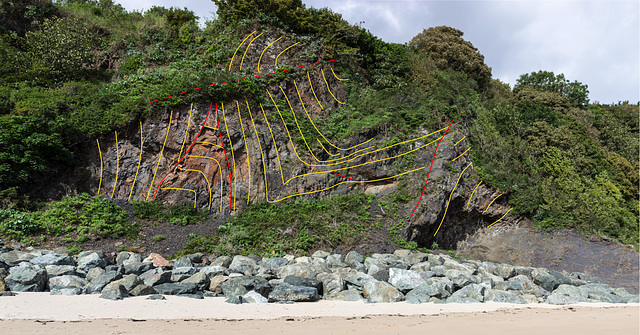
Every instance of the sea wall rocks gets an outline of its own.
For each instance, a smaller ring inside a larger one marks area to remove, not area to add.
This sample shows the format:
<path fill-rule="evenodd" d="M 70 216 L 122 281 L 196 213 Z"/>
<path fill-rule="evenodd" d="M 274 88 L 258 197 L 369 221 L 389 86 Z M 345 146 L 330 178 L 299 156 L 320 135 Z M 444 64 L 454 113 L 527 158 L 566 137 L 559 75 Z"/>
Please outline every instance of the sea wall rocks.
<path fill-rule="evenodd" d="M 5 267 L 0 268 L 0 296 L 11 296 L 15 292 L 49 292 L 54 295 L 100 294 L 101 298 L 117 300 L 132 296 L 148 296 L 153 299 L 161 299 L 162 295 L 175 295 L 200 299 L 207 297 L 225 297 L 229 303 L 306 302 L 322 299 L 347 301 L 429 303 L 477 303 L 481 302 L 571 304 L 581 302 L 638 303 L 638 296 L 630 294 L 624 289 L 610 287 L 598 278 L 581 273 L 556 272 L 541 268 L 515 266 L 470 260 L 456 260 L 447 254 L 437 255 L 397 249 L 393 254 L 375 254 L 365 257 L 353 251 L 344 256 L 317 250 L 311 257 L 297 257 L 292 256 L 265 258 L 256 255 L 208 257 L 202 254 L 187 255 L 176 260 L 167 260 L 157 254 L 146 255 L 124 252 L 109 257 L 100 251 L 85 251 L 75 257 L 52 251 L 29 248 L 22 250 L 3 248 L 0 257 Z"/>

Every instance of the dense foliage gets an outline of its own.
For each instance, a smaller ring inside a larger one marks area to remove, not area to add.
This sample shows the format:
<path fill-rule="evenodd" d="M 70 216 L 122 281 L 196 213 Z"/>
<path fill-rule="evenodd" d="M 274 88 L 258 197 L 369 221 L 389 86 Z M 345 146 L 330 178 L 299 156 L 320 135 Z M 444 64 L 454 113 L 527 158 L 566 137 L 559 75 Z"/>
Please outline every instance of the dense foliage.
<path fill-rule="evenodd" d="M 274 36 L 287 36 L 308 46 L 296 56 L 309 62 L 334 57 L 336 70 L 352 79 L 345 84 L 349 105 L 333 110 L 322 123 L 327 134 L 333 138 L 380 134 L 390 142 L 408 139 L 419 129 L 432 129 L 448 124 L 453 117 L 468 132 L 475 164 L 487 184 L 499 189 L 519 213 L 531 216 L 538 227 L 577 227 L 583 232 L 601 234 L 638 246 L 638 132 L 638 104 L 621 103 L 616 105 L 589 104 L 587 85 L 545 70 L 522 75 L 513 89 L 493 78 L 482 54 L 457 29 L 442 26 L 425 29 L 406 45 L 385 42 L 328 9 L 307 8 L 300 0 L 215 0 L 219 17 L 198 27 L 196 15 L 188 9 L 153 7 L 144 12 L 129 12 L 111 0 L 0 0 L 0 145 L 0 233 L 20 237 L 45 232 L 61 234 L 73 227 L 84 236 L 99 236 L 106 229 L 108 237 L 126 233 L 122 212 L 102 200 L 85 196 L 66 198 L 45 208 L 45 212 L 22 212 L 38 208 L 30 199 L 29 186 L 53 174 L 64 173 L 75 165 L 78 143 L 183 104 L 206 101 L 229 101 L 235 98 L 264 100 L 262 87 L 277 82 L 282 76 L 245 80 L 239 85 L 210 88 L 205 84 L 233 79 L 225 65 L 244 36 L 257 29 Z M 307 213 L 356 209 L 338 207 L 337 200 L 366 204 L 367 198 L 357 198 L 285 204 L 276 208 L 258 203 L 224 225 L 219 243 L 282 253 L 318 243 L 333 246 L 334 242 L 317 238 L 346 231 L 325 226 L 331 214 L 311 216 Z M 146 220 L 168 220 L 181 224 L 203 221 L 204 215 L 187 207 L 164 208 L 153 203 L 132 203 L 137 215 Z M 272 237 L 285 226 L 295 228 L 295 242 L 284 242 L 268 247 L 257 233 Z M 153 100 L 195 85 L 205 87 L 194 93 L 149 104 Z M 306 225 L 305 220 L 318 223 L 318 232 Z M 112 219 L 103 213 L 114 210 Z"/>

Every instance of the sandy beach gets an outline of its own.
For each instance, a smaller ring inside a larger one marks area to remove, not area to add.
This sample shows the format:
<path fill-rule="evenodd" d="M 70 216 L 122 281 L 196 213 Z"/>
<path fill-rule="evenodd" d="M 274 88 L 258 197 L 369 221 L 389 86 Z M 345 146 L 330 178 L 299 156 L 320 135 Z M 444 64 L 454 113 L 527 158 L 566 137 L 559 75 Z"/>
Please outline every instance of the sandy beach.
<path fill-rule="evenodd" d="M 147 300 L 143 297 L 134 297 L 119 301 L 100 300 L 97 295 L 69 296 L 52 296 L 47 293 L 19 293 L 14 297 L 0 297 L 0 333 L 6 334 L 219 334 L 375 334 L 412 334 L 420 332 L 440 331 L 454 334 L 471 332 L 475 335 L 492 334 L 640 334 L 640 304 L 579 304 L 567 306 L 556 306 L 543 304 L 531 305 L 519 305 L 494 303 L 472 304 L 426 304 L 388 303 L 366 304 L 362 302 L 321 301 L 314 303 L 276 304 L 250 304 L 236 305 L 224 303 L 224 298 L 208 298 L 200 300 L 167 295 L 167 300 L 155 301 Z"/>

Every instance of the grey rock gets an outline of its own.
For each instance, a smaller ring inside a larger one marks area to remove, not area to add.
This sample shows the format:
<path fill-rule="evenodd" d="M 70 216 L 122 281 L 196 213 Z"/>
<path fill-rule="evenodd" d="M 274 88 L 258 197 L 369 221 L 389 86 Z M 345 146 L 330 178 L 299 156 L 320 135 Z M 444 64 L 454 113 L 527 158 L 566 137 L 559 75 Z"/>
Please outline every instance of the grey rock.
<path fill-rule="evenodd" d="M 145 300 L 166 300 L 166 299 L 163 295 L 159 294 L 151 294 L 153 295 L 149 295 Z"/>
<path fill-rule="evenodd" d="M 200 253 L 196 253 L 192 254 L 189 254 L 183 257 L 187 257 L 194 267 L 196 264 L 202 264 L 202 262 L 204 254 Z M 252 255 L 248 256 L 251 257 L 251 256 Z M 260 257 L 257 258 L 260 259 Z"/>
<path fill-rule="evenodd" d="M 276 275 L 280 278 L 285 278 L 288 276 L 294 276 L 299 277 L 310 278 L 315 279 L 315 278 L 319 272 L 314 265 L 301 263 L 295 263 L 297 264 L 292 264 L 281 267 L 276 270 Z"/>
<path fill-rule="evenodd" d="M 356 263 L 362 263 L 364 262 L 364 258 L 362 255 L 355 251 L 351 251 L 347 253 L 344 260 L 345 263 L 350 265 L 351 264 L 355 262 Z"/>
<path fill-rule="evenodd" d="M 495 275 L 497 275 L 505 279 L 508 279 L 516 275 L 515 269 L 514 266 L 506 264 L 499 264 L 498 266 L 497 264 L 495 271 L 494 270 Z"/>
<path fill-rule="evenodd" d="M 417 287 L 406 294 L 405 299 L 406 302 L 413 304 L 425 303 L 430 302 L 432 297 L 435 297 L 439 299 L 448 297 L 450 294 L 445 288 L 445 284 L 442 282 L 436 282 L 431 284 L 425 283 Z"/>
<path fill-rule="evenodd" d="M 343 279 L 339 274 L 335 273 L 320 273 L 316 278 L 322 282 L 323 291 L 324 295 L 329 295 L 337 293 L 345 289 L 346 288 L 345 283 Z"/>
<path fill-rule="evenodd" d="M 555 271 L 551 271 L 548 273 L 555 277 L 558 283 L 560 284 L 573 285 L 572 279 L 568 278 L 561 273 Z"/>
<path fill-rule="evenodd" d="M 532 274 L 535 268 L 529 267 L 520 266 L 516 266 L 514 267 L 515 271 L 515 274 L 518 275 L 522 275 L 526 276 L 529 280 L 533 280 L 533 276 Z"/>
<path fill-rule="evenodd" d="M 609 294 L 614 295 L 616 294 L 613 289 L 606 284 L 599 284 L 591 283 L 593 284 L 588 284 L 577 287 L 587 298 L 592 299 L 601 300 L 603 296 Z"/>
<path fill-rule="evenodd" d="M 263 295 L 263 296 L 267 296 L 271 288 L 266 279 L 260 277 L 248 276 L 242 276 L 230 278 L 222 283 L 221 286 L 224 296 L 228 297 L 237 295 L 241 296 L 252 290 Z"/>
<path fill-rule="evenodd" d="M 96 252 L 92 252 L 82 257 L 79 257 L 77 263 L 77 270 L 86 274 L 91 268 L 98 267 L 105 268 L 106 264 L 105 260 Z"/>
<path fill-rule="evenodd" d="M 124 270 L 125 274 L 130 274 L 141 275 L 141 274 L 154 268 L 153 263 L 151 262 L 132 262 L 125 265 L 124 266 Z"/>
<path fill-rule="evenodd" d="M 625 288 L 615 288 L 613 290 L 616 295 L 623 296 L 623 297 L 634 296 L 628 292 Z"/>
<path fill-rule="evenodd" d="M 165 283 L 171 282 L 172 272 L 170 271 L 166 271 L 161 268 L 155 268 L 145 272 L 139 276 L 143 283 L 149 286 L 153 286 Z"/>
<path fill-rule="evenodd" d="M 443 277 L 446 275 L 447 268 L 441 265 L 435 265 L 437 266 L 433 266 L 429 269 L 436 275 L 434 276 Z M 430 262 L 432 265 L 434 264 Z"/>
<path fill-rule="evenodd" d="M 349 301 L 359 301 L 363 300 L 363 298 L 359 291 L 355 289 L 351 288 L 346 290 L 335 293 L 324 297 L 325 300 Z"/>
<path fill-rule="evenodd" d="M 242 304 L 244 301 L 245 300 L 241 297 L 243 296 L 234 295 L 229 297 L 225 300 L 226 303 L 237 304 Z"/>
<path fill-rule="evenodd" d="M 389 283 L 401 292 L 406 293 L 414 289 L 420 285 L 425 283 L 425 279 L 418 272 L 410 270 L 406 270 L 395 268 L 389 268 Z"/>
<path fill-rule="evenodd" d="M 87 281 L 83 278 L 77 276 L 67 275 L 56 277 L 50 279 L 49 281 L 50 295 L 77 295 L 82 294 L 83 288 L 87 285 Z"/>
<path fill-rule="evenodd" d="M 194 294 L 197 290 L 197 285 L 193 283 L 163 283 L 165 284 L 160 284 L 153 287 L 157 293 L 167 295 L 190 294 Z"/>
<path fill-rule="evenodd" d="M 479 301 L 473 298 L 469 297 L 455 296 L 451 296 L 453 297 L 450 297 L 444 302 L 449 303 L 479 303 L 482 301 Z"/>
<path fill-rule="evenodd" d="M 410 255 L 412 252 L 411 250 L 405 249 L 396 249 L 393 254 L 395 256 L 399 258 L 403 259 Z"/>
<path fill-rule="evenodd" d="M 349 274 L 344 277 L 344 279 L 347 289 L 355 289 L 361 292 L 363 287 L 369 280 L 376 280 L 374 277 L 367 274 L 360 272 L 356 273 Z"/>
<path fill-rule="evenodd" d="M 480 279 L 477 277 L 472 275 L 467 271 L 462 271 L 455 269 L 446 270 L 445 275 L 448 278 L 454 283 L 454 288 L 457 289 L 462 288 L 470 284 L 476 284 L 480 283 Z"/>
<path fill-rule="evenodd" d="M 432 265 L 428 262 L 421 262 L 417 263 L 414 263 L 410 268 L 410 270 L 422 272 L 430 270 Z"/>
<path fill-rule="evenodd" d="M 28 262 L 33 259 L 37 257 L 37 256 L 29 253 L 17 250 L 13 250 L 0 254 L 0 261 L 12 267 L 16 266 L 23 262 Z"/>
<path fill-rule="evenodd" d="M 243 256 L 234 256 L 232 262 L 229 267 L 230 271 L 245 274 L 254 274 L 255 269 L 257 265 L 256 261 L 251 258 Z"/>
<path fill-rule="evenodd" d="M 285 301 L 303 302 L 308 301 L 314 301 L 318 300 L 318 293 L 316 289 L 311 287 L 301 286 L 295 286 L 285 283 L 283 283 L 278 285 L 269 293 L 268 298 L 270 302 Z"/>
<path fill-rule="evenodd" d="M 48 279 L 46 271 L 42 266 L 37 265 L 33 265 L 27 262 L 23 262 L 18 266 L 13 267 L 9 269 L 10 274 L 5 278 L 5 282 L 11 291 L 18 292 L 40 292 L 44 291 Z"/>
<path fill-rule="evenodd" d="M 394 287 L 390 284 L 385 282 L 375 280 L 371 280 L 366 283 L 363 287 L 363 295 L 368 301 L 373 302 L 396 302 L 404 300 L 404 295 Z"/>
<path fill-rule="evenodd" d="M 456 261 L 449 259 L 445 259 L 445 261 L 442 265 L 448 270 L 456 270 L 470 274 L 473 274 L 476 270 L 467 265 L 462 264 Z"/>
<path fill-rule="evenodd" d="M 587 296 L 580 288 L 566 284 L 562 284 L 557 287 L 547 298 L 546 302 L 550 304 L 562 305 L 565 304 L 572 304 L 587 301 Z"/>
<path fill-rule="evenodd" d="M 436 266 L 443 265 L 445 261 L 445 259 L 439 255 L 429 254 L 428 253 L 428 257 L 427 261 L 433 265 L 431 266 Z"/>
<path fill-rule="evenodd" d="M 311 257 L 316 258 L 325 258 L 330 255 L 330 253 L 325 251 L 319 250 L 315 252 L 314 252 Z"/>
<path fill-rule="evenodd" d="M 602 280 L 594 276 L 583 273 L 577 272 L 573 272 L 572 274 L 577 277 L 577 278 L 585 281 L 588 283 L 600 284 L 604 284 L 606 283 Z"/>
<path fill-rule="evenodd" d="M 524 304 L 528 302 L 517 295 L 512 293 L 500 290 L 494 289 L 486 289 L 484 293 L 484 301 L 491 301 L 503 303 Z"/>
<path fill-rule="evenodd" d="M 106 272 L 104 269 L 100 268 L 91 268 L 87 273 L 85 277 L 87 281 L 91 281 L 96 278 L 100 275 Z M 47 272 L 49 273 L 48 269 Z M 51 278 L 50 274 L 49 275 Z"/>
<path fill-rule="evenodd" d="M 124 261 L 128 260 L 131 254 L 130 253 L 126 251 L 123 251 L 119 253 L 118 254 L 116 257 L 116 265 L 121 266 L 122 266 Z"/>
<path fill-rule="evenodd" d="M 295 258 L 295 263 L 300 263 L 311 264 L 313 261 L 312 257 L 302 256 L 300 257 Z"/>
<path fill-rule="evenodd" d="M 464 303 L 471 302 L 484 302 L 484 293 L 485 289 L 482 285 L 474 284 L 470 284 L 456 291 L 445 301 L 450 302 Z M 467 298 L 469 298 L 476 301 L 467 300 Z"/>
<path fill-rule="evenodd" d="M 76 271 L 74 266 L 70 265 L 49 265 L 45 267 L 45 269 L 47 273 L 47 280 L 54 277 L 66 275 L 79 275 Z"/>
<path fill-rule="evenodd" d="M 556 278 L 547 272 L 537 269 L 532 272 L 533 278 L 533 282 L 537 285 L 548 291 L 552 291 L 556 289 L 560 285 Z"/>
<path fill-rule="evenodd" d="M 45 254 L 34 258 L 29 261 L 31 264 L 44 266 L 51 265 L 69 265 L 73 266 L 74 262 L 72 257 L 55 253 L 51 253 Z"/>
<path fill-rule="evenodd" d="M 250 291 L 246 293 L 246 294 L 242 296 L 243 300 L 247 303 L 268 303 L 268 299 L 263 296 L 260 294 L 254 291 Z"/>
<path fill-rule="evenodd" d="M 145 284 L 139 284 L 129 291 L 129 294 L 133 296 L 138 296 L 151 295 L 156 294 L 156 290 L 152 287 Z"/>
<path fill-rule="evenodd" d="M 275 257 L 263 261 L 261 264 L 261 267 L 265 268 L 265 269 L 273 272 L 279 268 L 288 264 L 288 260 L 284 258 L 280 257 Z"/>
<path fill-rule="evenodd" d="M 143 282 L 137 275 L 131 274 L 129 275 L 123 276 L 122 278 L 117 280 L 116 282 L 118 282 L 125 287 L 125 288 L 128 292 L 130 291 L 137 286 L 141 284 L 143 284 Z"/>
<path fill-rule="evenodd" d="M 316 288 L 316 291 L 317 289 L 319 295 L 322 295 L 324 291 L 323 290 L 323 282 L 314 279 L 291 276 L 287 276 L 289 277 L 284 278 L 283 282 L 294 286 L 303 286 Z"/>
<path fill-rule="evenodd" d="M 222 283 L 226 281 L 229 277 L 222 275 L 219 275 L 215 276 L 210 279 L 210 283 L 209 290 L 214 293 L 217 294 L 222 294 Z"/>
<path fill-rule="evenodd" d="M 220 266 L 228 268 L 230 265 L 232 261 L 232 258 L 228 256 L 221 256 L 211 263 L 211 266 Z"/>
<path fill-rule="evenodd" d="M 195 299 L 204 299 L 204 297 L 203 293 L 199 292 L 194 292 L 196 293 L 177 294 L 176 296 L 188 298 Z"/>
<path fill-rule="evenodd" d="M 197 285 L 197 290 L 201 291 L 202 290 L 209 288 L 210 283 L 210 279 L 209 278 L 206 274 L 202 272 L 197 272 L 199 273 L 196 273 L 190 277 L 182 281 L 184 283 L 193 283 Z"/>
<path fill-rule="evenodd" d="M 189 267 L 193 267 L 193 263 L 191 262 L 190 258 L 186 256 L 183 256 L 181 257 L 175 261 L 173 266 L 174 268 Z"/>
<path fill-rule="evenodd" d="M 174 282 L 179 282 L 183 280 L 188 278 L 197 272 L 197 269 L 194 267 L 174 267 L 171 271 L 171 281 Z"/>
<path fill-rule="evenodd" d="M 206 274 L 209 278 L 212 278 L 219 275 L 223 275 L 227 276 L 230 273 L 228 269 L 224 267 L 220 266 L 207 266 L 200 269 L 199 272 Z"/>
<path fill-rule="evenodd" d="M 111 300 L 120 300 L 124 298 L 129 296 L 128 292 L 124 286 L 118 282 L 113 282 L 104 287 L 101 293 L 100 298 Z"/>
<path fill-rule="evenodd" d="M 89 294 L 102 291 L 109 283 L 113 282 L 122 278 L 122 276 L 120 273 L 113 271 L 107 271 L 101 274 L 97 277 L 92 280 L 84 289 L 84 293 Z"/>
<path fill-rule="evenodd" d="M 403 259 L 407 262 L 412 266 L 416 264 L 425 262 L 428 263 L 428 254 L 420 252 L 414 252 L 416 253 L 412 253 Z"/>
<path fill-rule="evenodd" d="M 345 267 L 348 265 L 342 261 L 342 255 L 338 254 L 332 254 L 334 255 L 329 255 L 326 259 L 326 265 L 330 268 L 340 268 Z"/>

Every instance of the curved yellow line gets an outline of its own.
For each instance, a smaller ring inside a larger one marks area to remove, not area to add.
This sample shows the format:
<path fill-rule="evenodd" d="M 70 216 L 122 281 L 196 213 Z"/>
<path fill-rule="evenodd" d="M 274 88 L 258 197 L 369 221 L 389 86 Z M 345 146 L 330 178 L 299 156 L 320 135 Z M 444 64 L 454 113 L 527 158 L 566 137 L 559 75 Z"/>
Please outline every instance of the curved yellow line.
<path fill-rule="evenodd" d="M 101 184 L 103 176 L 103 161 L 100 147 L 98 138 L 96 139 L 99 152 L 101 167 L 100 172 L 100 176 L 99 187 L 97 192 L 98 196 L 100 194 Z"/>
<path fill-rule="evenodd" d="M 471 194 L 468 201 L 466 208 L 467 209 L 469 208 L 470 202 L 476 190 L 482 182 L 481 180 L 474 189 Z"/>
<path fill-rule="evenodd" d="M 289 49 L 300 43 L 301 42 L 298 42 L 288 47 L 278 54 L 275 61 L 275 65 L 273 66 L 277 67 L 278 61 L 278 59 L 280 56 L 281 55 Z"/>
<path fill-rule="evenodd" d="M 242 69 L 244 59 L 252 43 L 259 37 L 265 33 L 261 33 L 252 39 L 249 43 L 245 51 L 241 60 L 241 64 L 240 65 L 239 71 L 243 70 Z"/>
<path fill-rule="evenodd" d="M 160 154 L 155 171 L 153 176 L 152 181 L 147 194 L 146 200 L 147 202 L 150 195 L 150 192 L 153 185 L 162 156 L 167 140 L 169 131 L 171 126 L 172 116 L 173 111 L 171 111 L 170 118 L 168 125 L 167 131 L 165 137 L 165 138 Z"/>
<path fill-rule="evenodd" d="M 233 60 L 237 52 L 241 46 L 250 36 L 254 34 L 257 30 L 255 30 L 250 34 L 246 36 L 243 40 L 238 46 L 231 59 L 229 66 L 229 71 L 231 71 L 231 67 L 232 67 Z"/>
<path fill-rule="evenodd" d="M 210 210 L 211 206 L 212 197 L 211 190 L 211 186 L 206 176 L 203 171 L 194 169 L 186 169 L 178 167 L 179 170 L 186 171 L 199 172 L 204 177 L 206 182 L 208 186 L 209 196 L 209 203 L 208 210 Z"/>
<path fill-rule="evenodd" d="M 277 157 L 278 164 L 281 176 L 283 186 L 284 185 L 286 184 L 284 180 L 282 168 L 277 146 L 271 127 L 263 107 L 260 102 L 260 105 L 263 115 L 268 126 L 269 131 L 271 135 L 272 141 L 273 141 Z"/>
<path fill-rule="evenodd" d="M 116 162 L 117 160 L 116 168 L 116 172 L 114 184 L 111 196 L 110 198 L 112 199 L 116 188 L 119 170 L 119 151 L 118 146 L 117 131 L 115 131 L 116 152 Z"/>
<path fill-rule="evenodd" d="M 261 60 L 265 51 L 272 45 L 278 41 L 279 40 L 283 38 L 283 36 L 281 36 L 273 42 L 271 43 L 266 47 L 263 50 L 259 58 L 258 64 L 257 71 L 260 72 L 260 66 Z"/>
<path fill-rule="evenodd" d="M 454 146 L 455 146 L 460 143 L 460 142 L 466 138 L 466 136 L 464 136 L 464 137 L 459 140 L 459 141 L 454 144 Z"/>
<path fill-rule="evenodd" d="M 450 194 L 448 202 L 446 207 L 445 212 L 442 218 L 441 222 L 439 226 L 434 234 L 435 237 L 440 228 L 443 223 L 447 213 L 449 205 L 450 205 L 452 195 L 454 192 L 462 176 L 468 167 L 472 165 L 472 163 L 469 163 L 465 169 L 461 172 L 453 189 Z"/>
<path fill-rule="evenodd" d="M 222 202 L 223 196 L 222 198 L 223 189 L 223 185 L 222 170 L 219 162 L 216 158 L 201 156 L 189 155 L 186 157 L 197 158 L 201 158 L 213 160 L 216 162 L 219 168 L 220 182 L 220 207 L 219 211 L 222 212 Z"/>
<path fill-rule="evenodd" d="M 499 195 L 492 200 L 483 212 L 483 214 L 486 212 L 493 202 L 496 202 L 494 201 L 502 195 L 501 193 L 500 195 Z"/>
<path fill-rule="evenodd" d="M 190 122 L 190 120 L 192 112 L 193 102 L 191 105 L 191 109 L 190 109 L 188 118 L 187 127 L 185 133 L 185 134 L 181 148 L 179 155 L 177 158 L 179 162 L 181 159 L 181 155 L 185 145 L 188 134 Z"/>
<path fill-rule="evenodd" d="M 452 160 L 452 162 L 456 160 L 462 156 L 468 151 L 470 150 L 470 147 L 461 154 Z"/>
<path fill-rule="evenodd" d="M 361 143 L 359 144 L 346 149 L 340 148 L 336 146 L 327 139 L 319 130 L 310 116 L 304 104 L 303 100 L 299 91 L 296 83 L 294 79 L 294 88 L 295 86 L 300 101 L 307 116 L 311 123 L 314 128 L 328 144 L 337 149 L 343 151 L 347 151 L 359 146 L 367 143 L 374 139 L 373 138 L 373 137 L 369 140 Z"/>
<path fill-rule="evenodd" d="M 197 141 L 196 144 L 207 144 L 217 147 L 222 148 L 222 146 L 209 142 L 203 141 Z"/>
<path fill-rule="evenodd" d="M 248 191 L 247 201 L 247 205 L 249 205 L 250 198 L 251 182 L 251 172 L 250 163 L 249 152 L 244 130 L 240 113 L 240 109 L 238 101 L 236 100 L 238 110 L 239 120 L 241 127 L 242 132 L 245 145 L 245 148 L 247 156 L 248 172 L 249 176 Z M 247 105 L 247 108 L 250 109 L 248 102 L 249 101 L 245 101 Z"/>
<path fill-rule="evenodd" d="M 325 152 L 329 155 L 332 156 L 337 156 L 340 154 L 332 154 L 326 149 L 322 143 L 322 142 L 318 141 L 320 140 L 316 138 L 317 141 Z"/>
<path fill-rule="evenodd" d="M 337 76 L 334 71 L 332 67 L 331 70 L 335 78 L 340 81 L 347 81 L 350 79 L 342 79 Z"/>
<path fill-rule="evenodd" d="M 197 196 L 197 194 L 195 190 L 188 189 L 182 188 L 161 188 L 161 190 L 175 190 L 190 191 L 194 193 L 194 208 L 196 208 Z"/>
<path fill-rule="evenodd" d="M 321 68 L 321 72 L 324 80 L 327 87 L 328 92 L 329 92 L 334 99 L 335 100 L 339 103 L 342 104 L 346 104 L 343 102 L 339 101 L 331 91 L 329 87 L 328 83 L 325 77 L 323 70 Z"/>
<path fill-rule="evenodd" d="M 205 126 L 205 128 L 212 129 L 212 130 L 216 130 L 216 131 L 220 129 L 208 126 Z"/>
<path fill-rule="evenodd" d="M 129 201 L 130 201 L 135 185 L 137 179 L 137 175 L 138 175 L 141 162 L 142 153 L 143 145 L 142 125 L 142 124 L 140 121 L 140 144 L 141 142 L 140 148 L 139 161 L 137 167 L 136 173 L 134 179 L 130 192 L 130 194 L 128 200 Z"/>
<path fill-rule="evenodd" d="M 227 135 L 230 145 L 233 163 L 233 184 L 234 184 L 232 188 L 233 198 L 233 210 L 235 213 L 236 203 L 236 196 L 237 192 L 236 188 L 237 184 L 236 163 L 235 158 L 234 151 L 232 143 L 227 125 L 226 120 L 225 112 L 224 108 L 224 104 L 222 102 L 221 107 L 222 107 L 223 119 Z"/>
<path fill-rule="evenodd" d="M 307 70 L 307 75 L 310 86 L 310 87 L 317 102 L 321 108 L 321 110 L 325 110 L 324 109 L 319 100 L 312 85 L 312 84 L 309 73 Z"/>
<path fill-rule="evenodd" d="M 508 214 L 513 208 L 511 208 L 506 212 L 505 213 L 505 214 L 493 223 L 488 226 L 487 227 L 487 228 L 497 223 L 498 222 Z"/>

